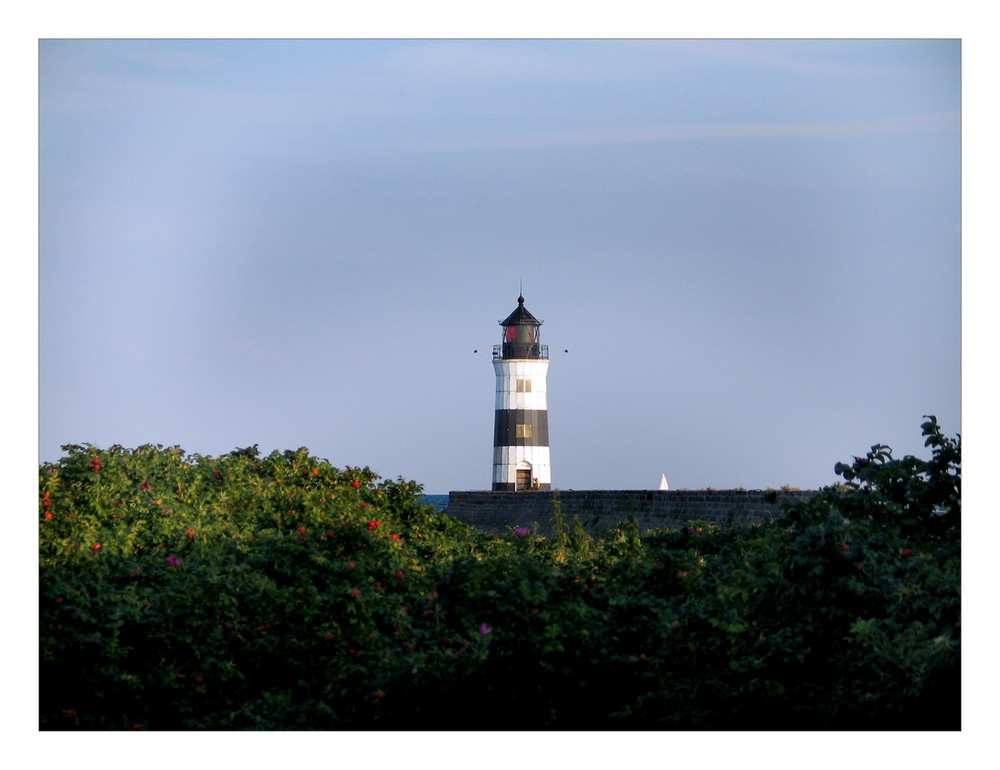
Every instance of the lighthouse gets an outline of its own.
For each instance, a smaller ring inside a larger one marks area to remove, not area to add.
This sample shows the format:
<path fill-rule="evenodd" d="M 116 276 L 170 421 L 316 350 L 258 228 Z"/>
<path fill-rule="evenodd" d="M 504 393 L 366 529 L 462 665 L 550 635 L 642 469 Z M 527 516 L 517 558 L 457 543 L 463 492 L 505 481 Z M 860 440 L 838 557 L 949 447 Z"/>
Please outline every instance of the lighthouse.
<path fill-rule="evenodd" d="M 518 307 L 504 320 L 498 322 L 503 329 L 502 343 L 493 347 L 493 364 L 496 376 L 496 394 L 492 491 L 551 490 L 551 484 L 547 407 L 546 375 L 549 363 L 548 347 L 539 343 L 539 330 L 542 323 L 525 308 L 523 296 L 518 296 Z"/>

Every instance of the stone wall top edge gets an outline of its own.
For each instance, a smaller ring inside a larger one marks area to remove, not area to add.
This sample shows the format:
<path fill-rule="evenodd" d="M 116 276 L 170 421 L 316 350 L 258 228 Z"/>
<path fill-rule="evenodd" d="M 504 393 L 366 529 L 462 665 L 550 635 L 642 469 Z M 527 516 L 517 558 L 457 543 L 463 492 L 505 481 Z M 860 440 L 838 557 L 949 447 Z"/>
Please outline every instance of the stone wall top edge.
<path fill-rule="evenodd" d="M 779 495 L 795 495 L 816 494 L 820 490 L 795 489 L 791 490 L 773 489 L 716 489 L 692 489 L 670 490 L 648 489 L 591 489 L 566 489 L 543 491 L 523 492 L 483 490 L 451 490 L 448 495 L 486 495 L 528 497 L 535 496 L 552 496 L 557 494 L 578 495 L 623 495 L 648 494 L 671 495 L 742 495 L 775 493 Z"/>

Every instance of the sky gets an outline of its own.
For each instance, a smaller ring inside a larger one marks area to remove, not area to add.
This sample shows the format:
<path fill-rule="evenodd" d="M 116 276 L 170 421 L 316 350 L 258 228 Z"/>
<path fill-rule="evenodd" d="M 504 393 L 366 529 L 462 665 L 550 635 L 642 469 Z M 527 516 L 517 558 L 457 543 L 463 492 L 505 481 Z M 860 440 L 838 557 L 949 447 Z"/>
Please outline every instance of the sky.
<path fill-rule="evenodd" d="M 212 456 L 257 443 L 262 453 L 303 447 L 338 466 L 368 466 L 384 477 L 417 480 L 431 494 L 490 487 L 495 379 L 489 353 L 521 291 L 552 353 L 547 385 L 553 486 L 560 489 L 656 488 L 663 473 L 671 488 L 816 488 L 836 482 L 833 466 L 883 442 L 896 453 L 928 457 L 919 429 L 924 415 L 935 414 L 947 435 L 962 433 L 962 44 L 956 39 L 351 39 L 330 40 L 41 39 L 38 48 L 38 461 L 57 461 L 63 444 L 174 446 Z"/>

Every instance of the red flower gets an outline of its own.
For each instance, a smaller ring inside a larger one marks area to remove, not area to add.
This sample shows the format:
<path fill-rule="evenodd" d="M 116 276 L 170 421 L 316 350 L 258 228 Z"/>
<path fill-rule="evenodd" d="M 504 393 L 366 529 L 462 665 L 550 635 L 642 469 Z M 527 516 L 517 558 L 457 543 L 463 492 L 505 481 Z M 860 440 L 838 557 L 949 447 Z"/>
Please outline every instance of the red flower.
<path fill-rule="evenodd" d="M 186 528 L 186 533 L 189 537 L 193 538 L 196 534 L 194 530 L 190 528 Z"/>
<path fill-rule="evenodd" d="M 45 492 L 44 494 L 43 492 L 43 499 L 47 500 L 50 498 L 50 494 L 49 492 Z"/>
<path fill-rule="evenodd" d="M 360 595 L 360 591 L 357 589 L 352 589 L 350 593 L 351 593 L 352 596 L 357 597 Z"/>
<path fill-rule="evenodd" d="M 397 541 L 400 539 L 399 538 L 398 534 L 395 534 L 395 533 L 390 536 L 392 541 Z"/>
<path fill-rule="evenodd" d="M 367 503 L 363 502 L 361 504 L 361 508 L 364 509 L 368 507 Z"/>
<path fill-rule="evenodd" d="M 901 557 L 904 558 L 910 558 L 913 556 L 913 552 L 911 549 L 907 548 L 901 551 Z"/>
<path fill-rule="evenodd" d="M 403 579 L 404 575 L 405 574 L 401 571 L 397 571 L 394 576 L 398 579 Z"/>
<path fill-rule="evenodd" d="M 850 546 L 846 543 L 842 543 L 841 546 L 842 550 L 846 552 L 850 550 Z"/>
<path fill-rule="evenodd" d="M 332 530 L 327 530 L 324 535 L 328 538 L 333 538 L 334 534 Z"/>
<path fill-rule="evenodd" d="M 298 527 L 297 532 L 301 535 L 307 534 L 306 533 L 306 529 L 303 527 Z"/>
<path fill-rule="evenodd" d="M 53 514 L 51 512 L 47 512 L 44 514 L 44 518 L 48 520 L 53 518 Z"/>
<path fill-rule="evenodd" d="M 101 549 L 101 545 L 100 543 L 96 543 L 93 545 L 91 550 L 96 552 L 97 551 Z"/>
<path fill-rule="evenodd" d="M 49 500 L 45 499 L 42 503 L 43 507 L 47 507 L 46 508 L 50 506 L 50 504 Z"/>

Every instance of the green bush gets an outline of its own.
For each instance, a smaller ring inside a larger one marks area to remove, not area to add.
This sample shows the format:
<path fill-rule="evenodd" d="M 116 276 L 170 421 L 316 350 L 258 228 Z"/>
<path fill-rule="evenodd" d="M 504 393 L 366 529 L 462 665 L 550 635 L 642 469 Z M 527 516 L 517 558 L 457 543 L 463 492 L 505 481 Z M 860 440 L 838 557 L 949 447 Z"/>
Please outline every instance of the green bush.
<path fill-rule="evenodd" d="M 546 539 L 521 528 L 503 536 L 485 536 L 420 502 L 422 488 L 414 482 L 382 480 L 368 468 L 335 468 L 302 449 L 260 457 L 255 446 L 212 459 L 164 447 L 66 447 L 60 462 L 40 466 L 40 724 L 42 729 L 259 730 L 316 729 L 958 729 L 960 652 L 960 444 L 943 436 L 932 417 L 923 427 L 933 458 L 894 460 L 886 446 L 837 469 L 845 481 L 788 510 L 781 522 L 727 530 L 699 521 L 677 531 L 640 532 L 634 519 L 597 538 L 555 513 L 557 535 Z"/>

